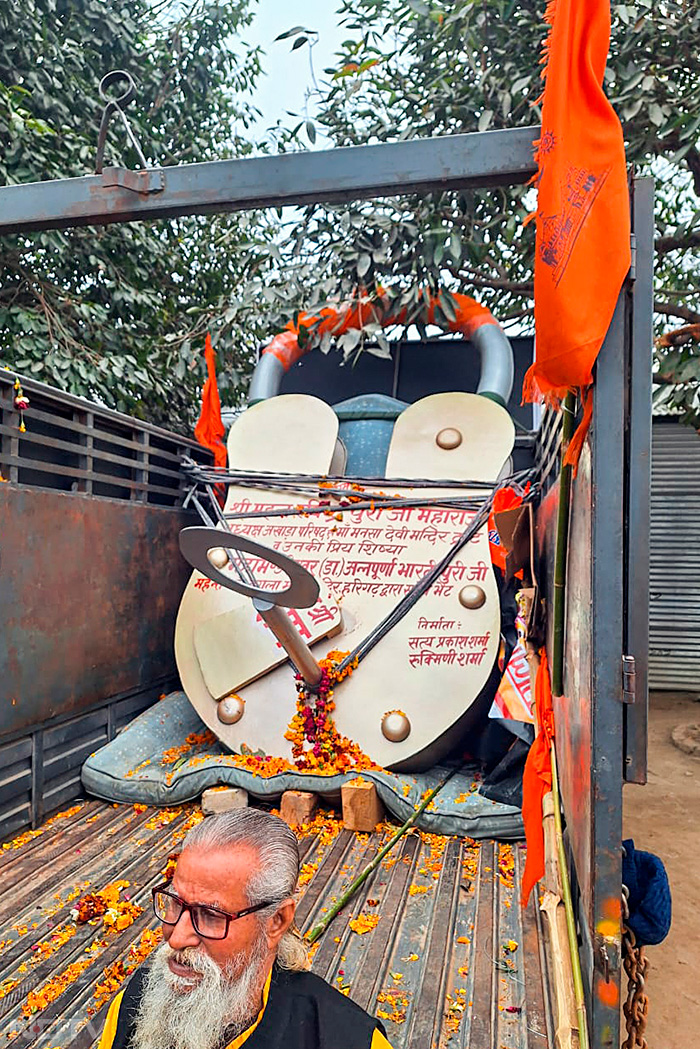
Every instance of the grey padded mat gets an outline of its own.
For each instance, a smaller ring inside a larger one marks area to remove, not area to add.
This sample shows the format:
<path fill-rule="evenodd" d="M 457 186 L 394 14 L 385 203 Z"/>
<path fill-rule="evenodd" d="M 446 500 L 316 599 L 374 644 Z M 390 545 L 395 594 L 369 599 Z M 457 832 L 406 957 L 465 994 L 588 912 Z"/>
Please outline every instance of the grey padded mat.
<path fill-rule="evenodd" d="M 182 691 L 170 694 L 136 718 L 116 738 L 89 757 L 82 767 L 82 782 L 88 793 L 112 802 L 175 805 L 199 797 L 206 788 L 222 784 L 244 787 L 253 798 L 273 800 L 289 789 L 313 791 L 323 796 L 338 797 L 342 783 L 357 776 L 357 772 L 328 776 L 284 772 L 266 778 L 234 764 L 236 757 L 216 743 L 192 748 L 183 747 L 188 734 L 204 734 L 206 728 Z M 466 768 L 453 776 L 418 822 L 419 827 L 428 832 L 480 839 L 518 840 L 524 838 L 521 811 L 516 807 L 490 800 L 479 794 L 475 770 Z M 437 767 L 428 772 L 413 774 L 363 770 L 361 776 L 374 782 L 386 809 L 401 822 L 405 821 L 424 796 L 445 774 L 445 768 Z M 184 752 L 173 761 L 173 750 L 182 746 Z"/>

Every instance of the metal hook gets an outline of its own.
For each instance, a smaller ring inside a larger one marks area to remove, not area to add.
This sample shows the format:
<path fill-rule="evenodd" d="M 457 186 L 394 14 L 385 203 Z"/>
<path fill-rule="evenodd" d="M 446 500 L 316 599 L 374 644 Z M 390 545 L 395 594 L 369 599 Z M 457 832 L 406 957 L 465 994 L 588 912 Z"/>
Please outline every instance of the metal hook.
<path fill-rule="evenodd" d="M 104 76 L 100 82 L 99 87 L 99 94 L 101 99 L 107 104 L 112 103 L 124 108 L 135 98 L 136 92 L 136 86 L 132 76 L 128 71 L 122 70 L 113 70 Z M 113 98 L 107 96 L 107 89 L 121 80 L 125 80 L 128 86 L 126 92 Z"/>
<path fill-rule="evenodd" d="M 103 77 L 99 85 L 99 94 L 105 105 L 99 130 L 95 169 L 95 174 L 101 174 L 103 170 L 105 142 L 110 119 L 114 113 L 118 113 L 124 126 L 129 141 L 137 153 L 142 168 L 146 169 L 150 167 L 133 132 L 122 107 L 128 105 L 136 96 L 136 87 L 132 75 L 124 70 L 113 70 Z M 107 96 L 106 92 L 108 88 L 122 80 L 127 81 L 127 88 L 124 93 L 112 99 Z"/>

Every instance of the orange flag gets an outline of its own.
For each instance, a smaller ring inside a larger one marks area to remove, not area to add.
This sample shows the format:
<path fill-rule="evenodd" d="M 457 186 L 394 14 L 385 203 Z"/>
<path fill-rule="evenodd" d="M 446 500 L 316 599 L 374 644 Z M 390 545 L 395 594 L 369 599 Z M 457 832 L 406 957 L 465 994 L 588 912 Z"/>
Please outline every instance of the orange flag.
<path fill-rule="evenodd" d="M 543 647 L 535 683 L 535 698 L 537 734 L 527 756 L 523 777 L 523 796 L 522 813 L 527 845 L 526 862 L 521 885 L 521 903 L 526 906 L 532 888 L 544 874 L 544 859 L 543 798 L 552 788 L 552 771 L 550 750 L 554 736 L 554 724 L 551 686 L 546 653 Z"/>
<path fill-rule="evenodd" d="M 535 300 L 536 360 L 524 379 L 523 400 L 544 400 L 556 406 L 570 388 L 578 391 L 584 399 L 584 419 L 569 447 L 566 460 L 576 465 L 592 413 L 592 369 L 613 315 L 618 295 L 630 265 L 630 212 L 622 128 L 602 88 L 610 36 L 610 0 L 550 0 L 545 16 L 551 27 L 543 55 L 545 85 L 542 104 L 542 127 L 536 150 L 538 203 L 536 213 Z"/>
<path fill-rule="evenodd" d="M 222 439 L 225 431 L 221 415 L 221 407 L 216 378 L 215 363 L 215 357 L 210 336 L 207 332 L 205 343 L 205 356 L 207 368 L 207 375 L 202 394 L 201 412 L 194 431 L 197 441 L 202 445 L 210 449 L 214 454 L 215 467 L 225 467 L 227 462 L 227 452 L 226 447 Z"/>

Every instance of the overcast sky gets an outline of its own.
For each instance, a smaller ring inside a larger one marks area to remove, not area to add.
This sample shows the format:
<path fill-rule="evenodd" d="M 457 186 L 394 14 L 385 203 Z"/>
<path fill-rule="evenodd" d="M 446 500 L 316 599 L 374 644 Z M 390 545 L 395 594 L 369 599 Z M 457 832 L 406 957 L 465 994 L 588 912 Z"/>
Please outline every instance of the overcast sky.
<path fill-rule="evenodd" d="M 325 67 L 335 64 L 334 55 L 345 34 L 338 25 L 335 0 L 300 0 L 291 4 L 286 0 L 259 0 L 255 20 L 246 34 L 247 39 L 263 48 L 266 54 L 262 64 L 266 72 L 255 95 L 255 102 L 263 114 L 262 127 L 271 126 L 288 111 L 303 113 L 306 90 L 311 86 L 308 45 L 290 52 L 292 40 L 274 42 L 276 36 L 298 24 L 319 32 L 319 39 L 313 50 L 313 59 L 316 75 L 320 78 Z"/>

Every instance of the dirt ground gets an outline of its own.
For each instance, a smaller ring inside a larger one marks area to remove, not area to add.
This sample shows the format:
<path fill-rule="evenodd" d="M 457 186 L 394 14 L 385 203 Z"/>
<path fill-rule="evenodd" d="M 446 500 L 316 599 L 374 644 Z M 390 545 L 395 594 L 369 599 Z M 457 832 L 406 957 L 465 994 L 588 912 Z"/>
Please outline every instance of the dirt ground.
<path fill-rule="evenodd" d="M 656 853 L 664 860 L 669 876 L 673 901 L 673 922 L 669 936 L 663 944 L 647 949 L 650 966 L 648 985 L 650 1007 L 647 1035 L 649 1049 L 686 1049 L 700 1038 L 700 979 L 698 975 L 700 954 L 700 758 L 684 753 L 671 743 L 671 730 L 681 723 L 700 723 L 700 696 L 675 693 L 654 693 L 650 704 L 648 782 L 646 786 L 626 785 L 624 789 L 624 836 L 633 838 L 637 847 Z"/>

